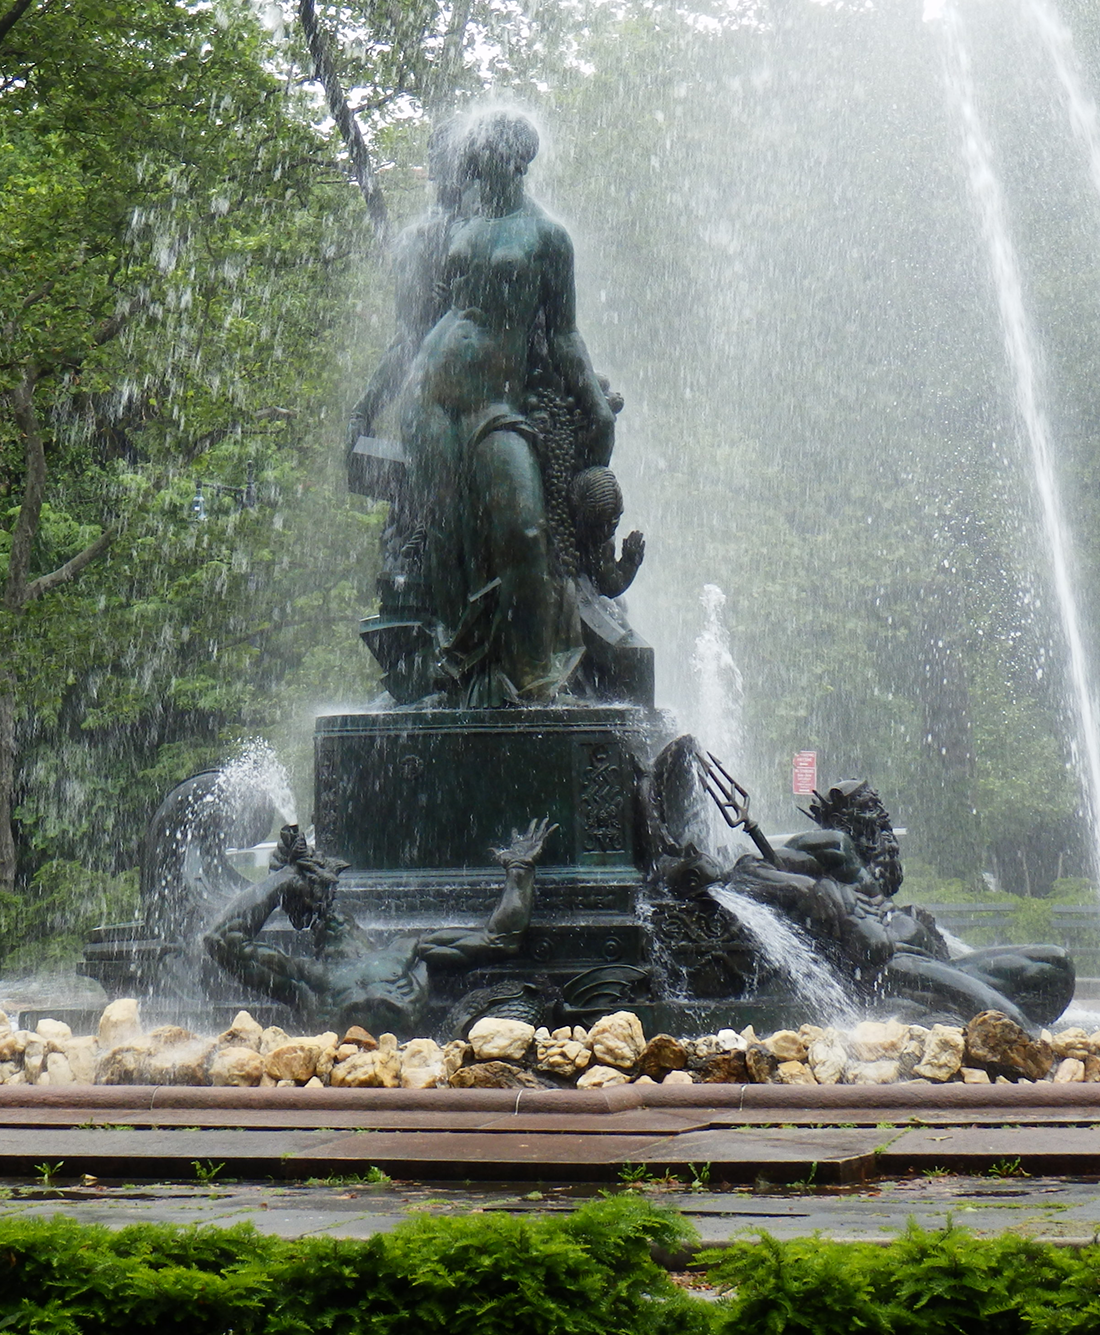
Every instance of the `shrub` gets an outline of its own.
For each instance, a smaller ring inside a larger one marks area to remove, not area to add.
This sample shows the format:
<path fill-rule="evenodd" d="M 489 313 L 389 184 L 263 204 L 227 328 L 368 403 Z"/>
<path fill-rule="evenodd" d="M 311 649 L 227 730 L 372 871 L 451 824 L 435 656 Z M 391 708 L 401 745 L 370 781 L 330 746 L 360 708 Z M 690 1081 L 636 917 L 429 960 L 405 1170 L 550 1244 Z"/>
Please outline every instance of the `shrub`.
<path fill-rule="evenodd" d="M 675 1214 L 629 1195 L 590 1203 L 566 1218 L 517 1217 L 498 1212 L 453 1218 L 418 1217 L 363 1242 L 316 1237 L 287 1241 L 262 1236 L 249 1227 L 183 1230 L 164 1225 L 137 1225 L 116 1232 L 64 1218 L 0 1220 L 0 1330 L 25 1335 L 96 1335 L 178 1331 L 193 1335 L 312 1335 L 317 1332 L 407 1335 L 693 1335 L 712 1330 L 714 1308 L 678 1290 L 650 1255 L 650 1245 L 682 1246 L 691 1242 L 691 1231 Z"/>

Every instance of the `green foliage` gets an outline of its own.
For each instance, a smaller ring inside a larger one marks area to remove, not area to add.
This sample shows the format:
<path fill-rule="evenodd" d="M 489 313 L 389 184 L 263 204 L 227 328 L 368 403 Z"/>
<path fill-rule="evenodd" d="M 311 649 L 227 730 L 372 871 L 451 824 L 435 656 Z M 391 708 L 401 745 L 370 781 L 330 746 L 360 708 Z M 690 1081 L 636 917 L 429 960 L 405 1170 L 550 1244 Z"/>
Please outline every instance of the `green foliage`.
<path fill-rule="evenodd" d="M 1008 1236 L 997 1239 L 979 1239 L 953 1226 L 929 1234 L 912 1225 L 900 1239 L 886 1247 L 859 1243 L 835 1243 L 819 1238 L 780 1242 L 762 1234 L 759 1244 L 737 1243 L 726 1251 L 703 1253 L 697 1260 L 707 1265 L 709 1280 L 732 1291 L 722 1302 L 722 1332 L 751 1331 L 779 1335 L 789 1332 L 875 1331 L 883 1335 L 945 1335 L 980 1331 L 984 1335 L 1008 1335 L 1031 1330 L 1055 1331 L 1055 1314 L 1064 1318 L 1075 1301 L 1087 1310 L 1096 1292 L 1097 1248 L 1075 1252 Z M 1084 1324 L 1064 1328 L 1084 1331 Z"/>
<path fill-rule="evenodd" d="M 784 1243 L 762 1234 L 758 1243 L 736 1242 L 725 1253 L 705 1253 L 697 1260 L 707 1265 L 710 1282 L 736 1290 L 723 1304 L 723 1322 L 718 1329 L 732 1333 L 741 1330 L 771 1335 L 800 1331 L 821 1335 L 844 1335 L 853 1330 L 891 1332 L 892 1308 L 884 1307 L 874 1284 L 873 1264 L 879 1250 L 869 1244 L 829 1245 L 816 1238 Z"/>
<path fill-rule="evenodd" d="M 139 903 L 137 871 L 128 871 L 115 876 L 87 868 L 76 862 L 56 859 L 41 865 L 23 895 L 0 895 L 0 942 L 13 943 L 4 956 L 5 968 L 14 973 L 70 966 L 79 958 L 88 931 L 104 923 L 131 921 L 138 916 Z"/>
<path fill-rule="evenodd" d="M 114 1233 L 67 1219 L 0 1221 L 0 1321 L 12 1331 L 92 1334 L 150 1329 L 302 1335 L 317 1331 L 481 1335 L 679 1335 L 711 1329 L 712 1309 L 680 1292 L 649 1257 L 651 1244 L 680 1246 L 690 1240 L 683 1221 L 635 1197 L 623 1197 L 586 1206 L 568 1219 L 526 1219 L 498 1214 L 442 1219 L 418 1218 L 363 1243 L 321 1237 L 287 1241 L 261 1236 L 249 1228 L 186 1230 L 140 1224 Z"/>

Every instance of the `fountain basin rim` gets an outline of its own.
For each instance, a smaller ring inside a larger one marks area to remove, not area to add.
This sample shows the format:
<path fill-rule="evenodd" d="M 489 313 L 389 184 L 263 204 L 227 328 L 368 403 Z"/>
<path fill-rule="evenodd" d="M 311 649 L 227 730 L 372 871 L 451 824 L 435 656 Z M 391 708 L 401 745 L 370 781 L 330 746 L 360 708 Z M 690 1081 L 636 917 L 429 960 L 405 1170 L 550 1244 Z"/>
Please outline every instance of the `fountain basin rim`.
<path fill-rule="evenodd" d="M 607 1114 L 646 1109 L 684 1110 L 733 1109 L 740 1111 L 775 1109 L 777 1116 L 784 1110 L 872 1109 L 917 1114 L 926 1111 L 980 1111 L 1002 1113 L 1008 1122 L 1014 1113 L 1034 1109 L 1083 1108 L 1100 1110 L 1100 1083 L 977 1085 L 950 1083 L 929 1086 L 912 1082 L 892 1085 L 737 1085 L 649 1086 L 623 1085 L 594 1090 L 548 1089 L 495 1090 L 487 1089 L 282 1088 L 138 1085 L 41 1087 L 37 1086 L 0 1086 L 0 1113 L 6 1110 L 69 1109 L 85 1113 L 96 1110 L 143 1109 L 346 1111 L 523 1114 Z"/>

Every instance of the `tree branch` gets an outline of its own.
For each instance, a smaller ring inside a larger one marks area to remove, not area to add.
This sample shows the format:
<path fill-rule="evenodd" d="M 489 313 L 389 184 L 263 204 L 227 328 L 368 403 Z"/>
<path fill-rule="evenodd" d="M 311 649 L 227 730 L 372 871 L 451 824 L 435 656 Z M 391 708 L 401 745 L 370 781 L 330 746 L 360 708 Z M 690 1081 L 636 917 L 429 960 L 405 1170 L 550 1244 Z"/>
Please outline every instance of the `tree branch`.
<path fill-rule="evenodd" d="M 10 9 L 0 17 L 0 43 L 4 40 L 7 34 L 36 0 L 17 0 Z"/>
<path fill-rule="evenodd" d="M 16 422 L 25 440 L 26 478 L 23 497 L 12 535 L 7 576 L 3 599 L 4 606 L 15 612 L 26 604 L 27 579 L 33 543 L 38 531 L 45 491 L 46 477 L 45 446 L 34 407 L 33 398 L 38 376 L 37 368 L 31 363 L 22 379 L 9 393 Z"/>
<path fill-rule="evenodd" d="M 299 0 L 299 17 L 316 70 L 316 74 L 324 86 L 329 108 L 350 155 L 352 168 L 362 194 L 378 240 L 384 244 L 388 238 L 389 222 L 385 201 L 377 181 L 361 131 L 348 104 L 337 74 L 327 42 L 318 22 L 312 0 Z"/>
<path fill-rule="evenodd" d="M 50 573 L 36 578 L 26 586 L 24 604 L 75 578 L 92 562 L 105 552 L 113 540 L 114 535 L 109 528 L 83 550 L 63 565 Z"/>
<path fill-rule="evenodd" d="M 472 9 L 472 0 L 456 0 L 452 13 L 452 20 L 445 35 L 435 76 L 431 81 L 431 86 L 426 108 L 431 119 L 437 123 L 453 108 L 455 92 L 462 66 L 463 44 Z"/>

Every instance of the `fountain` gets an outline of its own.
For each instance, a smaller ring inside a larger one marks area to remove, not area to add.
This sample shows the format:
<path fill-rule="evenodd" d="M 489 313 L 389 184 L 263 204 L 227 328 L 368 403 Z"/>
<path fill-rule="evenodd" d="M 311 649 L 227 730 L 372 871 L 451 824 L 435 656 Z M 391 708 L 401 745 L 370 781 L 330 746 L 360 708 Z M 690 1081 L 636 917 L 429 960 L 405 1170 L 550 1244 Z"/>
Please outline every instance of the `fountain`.
<path fill-rule="evenodd" d="M 513 111 L 491 111 L 446 121 L 433 136 L 432 166 L 439 202 L 399 239 L 398 332 L 352 418 L 347 451 L 350 487 L 390 502 L 377 614 L 363 620 L 360 635 L 380 665 L 387 694 L 368 709 L 316 720 L 313 845 L 287 813 L 267 878 L 249 884 L 227 864 L 225 846 L 271 820 L 253 785 L 216 773 L 194 776 L 167 797 L 151 826 L 143 879 L 146 919 L 136 930 L 98 933 L 84 966 L 114 992 L 153 994 L 188 1023 L 244 1004 L 271 1022 L 454 1038 L 488 1015 L 585 1029 L 610 1012 L 630 1009 L 650 1033 L 831 1020 L 863 1014 L 963 1023 L 994 1009 L 1030 1031 L 1060 1015 L 1073 994 L 1073 964 L 1054 946 L 976 952 L 954 960 L 929 914 L 895 906 L 901 875 L 897 840 L 879 795 L 862 780 L 834 784 L 808 805 L 815 831 L 771 842 L 750 815 L 748 792 L 689 736 L 674 737 L 653 701 L 653 652 L 630 626 L 619 598 L 640 570 L 646 545 L 637 531 L 615 544 L 624 497 L 610 466 L 620 397 L 595 373 L 575 324 L 571 240 L 524 192 L 524 173 L 539 144 L 531 122 Z M 708 805 L 753 850 L 724 863 L 708 837 Z M 710 669 L 729 674 L 733 663 L 718 631 L 719 589 L 708 591 Z M 394 436 L 375 434 L 386 409 L 393 408 Z"/>

